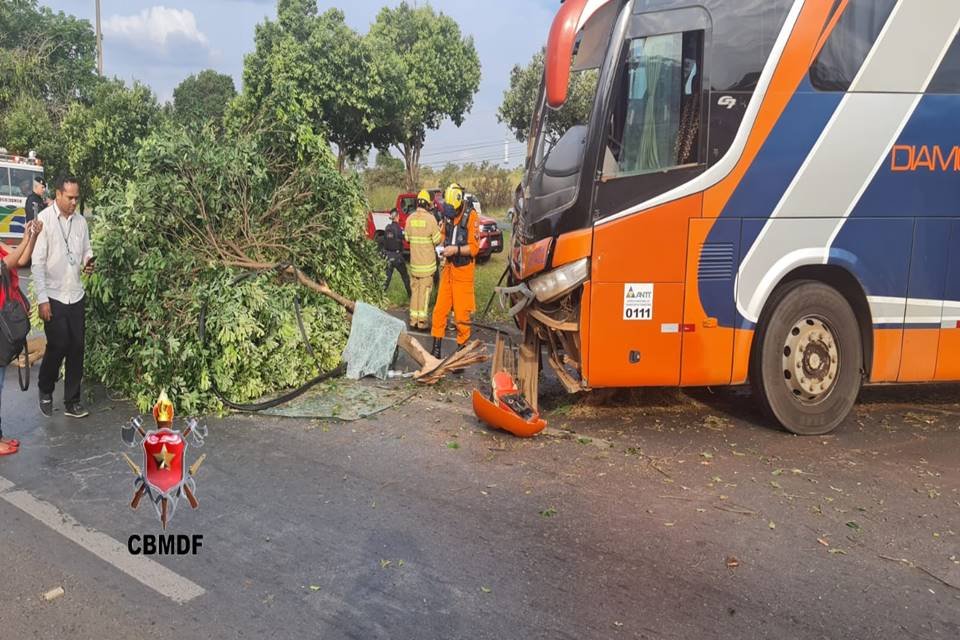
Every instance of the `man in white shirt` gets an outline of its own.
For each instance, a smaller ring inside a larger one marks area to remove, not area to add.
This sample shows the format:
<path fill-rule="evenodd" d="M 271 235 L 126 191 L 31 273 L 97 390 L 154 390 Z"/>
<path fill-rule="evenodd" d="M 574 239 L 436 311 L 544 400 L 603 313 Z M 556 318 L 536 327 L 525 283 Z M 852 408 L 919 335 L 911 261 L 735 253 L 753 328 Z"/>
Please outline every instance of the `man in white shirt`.
<path fill-rule="evenodd" d="M 44 223 L 33 254 L 32 274 L 38 301 L 39 314 L 44 323 L 47 345 L 38 378 L 40 410 L 46 416 L 52 416 L 53 408 L 52 396 L 62 362 L 66 361 L 64 395 L 65 415 L 81 419 L 89 414 L 80 403 L 85 341 L 85 294 L 80 273 L 93 274 L 93 259 L 87 223 L 83 216 L 75 213 L 79 197 L 79 186 L 76 178 L 67 177 L 59 180 L 56 186 L 56 198 L 53 204 L 40 212 L 38 218 Z"/>

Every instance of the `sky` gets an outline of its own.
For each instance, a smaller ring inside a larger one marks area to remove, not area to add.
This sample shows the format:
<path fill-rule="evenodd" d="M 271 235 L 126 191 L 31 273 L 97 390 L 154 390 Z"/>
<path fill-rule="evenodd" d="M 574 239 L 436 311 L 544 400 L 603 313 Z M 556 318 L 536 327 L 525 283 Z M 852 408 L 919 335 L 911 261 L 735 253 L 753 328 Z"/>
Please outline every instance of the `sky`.
<path fill-rule="evenodd" d="M 276 0 L 101 0 L 101 19 L 104 36 L 104 74 L 130 81 L 135 79 L 150 86 L 162 102 L 172 100 L 173 89 L 187 76 L 208 68 L 231 75 L 240 90 L 244 55 L 252 51 L 255 26 L 267 18 L 276 18 Z M 462 33 L 473 36 L 481 62 L 482 80 L 471 112 L 460 129 L 448 122 L 428 135 L 421 164 L 440 167 L 447 162 L 504 161 L 504 140 L 509 139 L 510 166 L 519 164 L 524 149 L 496 119 L 496 112 L 509 81 L 510 70 L 514 64 L 525 64 L 545 42 L 552 18 L 560 6 L 560 0 L 434 0 L 430 4 L 437 10 L 458 20 Z M 319 11 L 340 6 L 353 29 L 365 34 L 381 6 L 398 4 L 398 0 L 318 0 Z M 95 22 L 95 0 L 39 0 L 42 5 Z"/>

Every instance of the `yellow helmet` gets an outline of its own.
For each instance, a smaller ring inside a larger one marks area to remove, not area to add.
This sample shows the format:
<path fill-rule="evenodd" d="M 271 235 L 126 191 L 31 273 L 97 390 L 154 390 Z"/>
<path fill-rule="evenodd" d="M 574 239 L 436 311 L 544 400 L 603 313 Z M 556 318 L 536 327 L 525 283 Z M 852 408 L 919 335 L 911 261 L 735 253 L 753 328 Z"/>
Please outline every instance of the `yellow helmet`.
<path fill-rule="evenodd" d="M 162 390 L 153 409 L 153 415 L 158 425 L 165 423 L 172 423 L 174 416 L 174 408 L 165 391 L 166 390 Z"/>
<path fill-rule="evenodd" d="M 445 202 L 453 207 L 457 211 L 461 211 L 464 204 L 464 192 L 463 187 L 456 183 L 451 183 L 445 192 L 444 197 Z"/>
<path fill-rule="evenodd" d="M 432 206 L 432 200 L 428 191 L 424 189 L 425 190 L 421 190 L 417 196 L 417 206 L 424 208 L 429 210 Z"/>

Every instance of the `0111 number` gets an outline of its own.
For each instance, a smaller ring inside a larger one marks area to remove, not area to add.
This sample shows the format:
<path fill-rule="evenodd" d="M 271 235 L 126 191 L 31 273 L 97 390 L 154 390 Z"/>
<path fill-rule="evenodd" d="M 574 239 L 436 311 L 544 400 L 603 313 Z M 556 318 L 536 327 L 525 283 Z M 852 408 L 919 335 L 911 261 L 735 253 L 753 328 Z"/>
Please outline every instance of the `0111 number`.
<path fill-rule="evenodd" d="M 638 308 L 631 308 L 629 307 L 624 309 L 624 319 L 629 320 L 648 320 L 652 319 L 652 309 L 648 307 Z"/>

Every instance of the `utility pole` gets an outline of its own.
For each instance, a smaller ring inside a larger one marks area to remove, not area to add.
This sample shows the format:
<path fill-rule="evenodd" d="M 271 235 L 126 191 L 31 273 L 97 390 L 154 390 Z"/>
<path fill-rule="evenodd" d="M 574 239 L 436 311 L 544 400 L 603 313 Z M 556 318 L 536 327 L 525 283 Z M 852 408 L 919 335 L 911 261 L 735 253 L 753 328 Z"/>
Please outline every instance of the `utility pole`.
<path fill-rule="evenodd" d="M 103 53 L 102 42 L 101 19 L 101 4 L 100 0 L 96 0 L 96 32 L 97 54 L 97 71 L 99 76 L 103 77 Z"/>
<path fill-rule="evenodd" d="M 504 166 L 509 166 L 510 157 L 509 150 L 510 141 L 508 136 L 505 136 L 504 145 Z"/>

